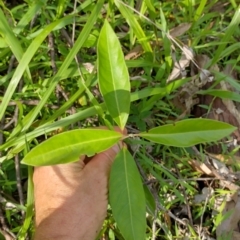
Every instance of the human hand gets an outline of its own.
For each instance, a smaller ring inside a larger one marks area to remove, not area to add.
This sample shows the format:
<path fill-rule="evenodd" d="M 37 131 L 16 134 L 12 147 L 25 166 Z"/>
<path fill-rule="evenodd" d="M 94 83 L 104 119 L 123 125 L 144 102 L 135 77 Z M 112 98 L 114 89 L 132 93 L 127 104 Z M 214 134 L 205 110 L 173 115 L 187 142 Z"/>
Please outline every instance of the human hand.
<path fill-rule="evenodd" d="M 34 240 L 51 240 L 55 239 L 62 240 L 68 239 L 75 240 L 94 240 L 100 230 L 106 216 L 108 200 L 108 179 L 112 163 L 119 150 L 119 146 L 116 145 L 111 148 L 90 158 L 83 157 L 77 162 L 52 166 L 36 167 L 33 175 L 36 218 L 36 231 Z M 118 128 L 114 130 L 121 132 Z"/>

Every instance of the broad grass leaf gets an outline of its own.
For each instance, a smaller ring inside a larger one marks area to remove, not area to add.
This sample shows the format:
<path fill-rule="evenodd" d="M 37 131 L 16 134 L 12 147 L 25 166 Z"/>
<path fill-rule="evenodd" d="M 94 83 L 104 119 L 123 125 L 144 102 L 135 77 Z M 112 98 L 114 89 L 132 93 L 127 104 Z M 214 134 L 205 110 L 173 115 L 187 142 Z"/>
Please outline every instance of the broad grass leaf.
<path fill-rule="evenodd" d="M 121 139 L 122 135 L 118 132 L 100 129 L 78 129 L 59 134 L 54 136 L 47 140 L 42 143 L 29 152 L 22 161 L 22 163 L 34 166 L 44 166 L 49 165 L 60 164 L 77 161 L 81 155 L 91 156 L 95 154 L 103 151 L 109 148 L 115 144 Z"/>
<path fill-rule="evenodd" d="M 180 121 L 173 124 L 169 124 L 151 129 L 147 132 L 143 132 L 138 135 L 142 137 L 153 142 L 154 142 L 169 146 L 184 147 L 189 147 L 200 143 L 211 142 L 219 140 L 227 136 L 233 132 L 236 128 L 231 125 L 226 123 L 208 119 L 188 119 L 186 120 Z"/>
<path fill-rule="evenodd" d="M 119 153 L 116 158 L 114 162 L 111 170 L 110 179 L 110 183 L 109 196 L 114 218 L 125 240 L 145 240 L 146 222 L 145 213 L 146 215 L 146 207 L 144 191 L 140 175 L 134 160 L 133 158 L 126 148 L 123 148 Z"/>
<path fill-rule="evenodd" d="M 206 95 L 205 94 L 211 95 L 215 97 L 219 97 L 219 98 L 232 100 L 238 102 L 240 102 L 240 95 L 238 93 L 224 90 L 216 89 L 212 90 L 207 90 L 199 91 L 198 94 Z"/>
<path fill-rule="evenodd" d="M 99 37 L 97 50 L 98 54 L 98 75 L 100 90 L 102 94 L 106 104 L 108 110 L 111 116 L 121 129 L 124 128 L 127 121 L 130 108 L 130 86 L 128 70 L 125 62 L 123 53 L 121 49 L 121 46 L 117 37 L 109 23 L 105 20 L 104 24 L 101 30 Z"/>

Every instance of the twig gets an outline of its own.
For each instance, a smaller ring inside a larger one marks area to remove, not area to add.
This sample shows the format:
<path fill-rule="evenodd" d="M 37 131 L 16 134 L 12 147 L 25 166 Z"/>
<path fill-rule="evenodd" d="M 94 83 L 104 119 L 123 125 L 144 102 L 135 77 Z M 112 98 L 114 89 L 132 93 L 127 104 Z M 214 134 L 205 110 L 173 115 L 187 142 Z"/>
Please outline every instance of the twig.
<path fill-rule="evenodd" d="M 227 181 L 225 177 L 220 174 L 219 173 L 213 166 L 209 163 L 208 158 L 205 154 L 204 156 L 204 164 L 210 169 L 213 174 L 217 179 L 222 180 L 219 183 L 220 185 L 229 189 L 230 190 L 234 191 L 233 195 L 234 193 L 240 189 L 240 187 L 228 180 Z M 196 155 L 202 159 L 202 155 L 201 154 L 195 146 L 191 148 L 195 151 Z"/>
<path fill-rule="evenodd" d="M 24 205 L 24 201 L 23 190 L 21 180 L 20 163 L 19 159 L 19 155 L 17 154 L 16 153 L 15 160 L 15 168 L 16 174 L 17 186 L 19 198 L 19 201 L 21 205 Z M 14 126 L 16 127 L 18 123 L 18 109 L 17 104 L 16 106 L 13 119 L 14 121 Z M 18 90 L 20 93 L 22 90 L 23 84 L 23 80 L 22 77 L 19 83 Z M 24 220 L 25 214 L 25 213 L 22 209 L 21 213 Z"/>
<path fill-rule="evenodd" d="M 51 64 L 53 70 L 54 76 L 57 72 L 57 66 L 55 60 L 55 54 L 54 41 L 54 37 L 52 31 L 50 34 L 49 32 L 48 39 L 48 46 L 50 50 L 49 49 L 50 54 Z M 68 97 L 66 93 L 64 91 L 60 85 L 61 84 L 57 84 L 56 89 L 56 96 L 59 102 L 59 92 L 60 92 L 62 96 L 63 96 L 66 101 L 68 101 Z"/>
<path fill-rule="evenodd" d="M 185 189 L 185 188 L 182 183 L 182 181 L 179 181 L 180 184 L 182 188 L 184 197 L 186 202 L 187 210 L 188 217 L 191 225 L 193 228 L 193 221 L 191 211 L 190 205 L 189 203 Z M 181 174 L 177 166 L 175 167 L 177 168 L 175 168 L 177 172 L 178 175 L 182 178 Z"/>
<path fill-rule="evenodd" d="M 63 27 L 61 30 L 61 34 L 65 39 L 71 48 L 73 47 L 73 41 L 72 40 L 65 29 Z M 77 56 L 78 62 L 82 62 L 84 61 L 80 58 L 79 54 L 75 55 Z"/>
<path fill-rule="evenodd" d="M 157 208 L 162 211 L 166 213 L 177 222 L 181 223 L 182 225 L 187 226 L 187 224 L 183 221 L 177 217 L 169 210 L 167 210 L 160 204 L 158 195 L 154 189 L 152 189 L 152 193 L 154 197 L 156 204 Z"/>
<path fill-rule="evenodd" d="M 133 133 L 136 134 L 140 133 L 140 131 L 136 129 L 129 125 L 126 126 L 126 127 L 129 133 Z"/>
<path fill-rule="evenodd" d="M 16 58 L 14 57 L 16 56 L 12 55 L 9 62 L 7 73 L 8 75 L 11 72 Z M 1 120 L 0 125 L 0 129 L 2 130 L 6 129 L 4 128 L 5 118 L 5 114 Z M 3 131 L 0 131 L 0 145 L 2 145 L 4 140 L 4 138 Z M 5 92 L 4 86 L 3 88 L 3 92 Z M 0 152 L 0 156 L 2 156 L 2 152 Z"/>
<path fill-rule="evenodd" d="M 39 104 L 40 100 L 16 100 L 19 102 L 25 105 L 31 106 L 35 106 Z M 9 122 L 5 124 L 6 125 L 1 128 L 5 130 L 9 128 L 11 124 L 13 124 L 16 119 L 14 118 L 12 118 Z M 50 104 L 45 104 L 45 107 L 52 109 L 59 109 L 59 106 L 58 105 Z M 9 102 L 8 106 L 16 106 L 17 104 L 16 102 L 12 101 L 10 102 Z M 66 110 L 66 113 L 72 114 L 72 110 Z M 1 104 L 1 100 L 0 102 Z"/>
<path fill-rule="evenodd" d="M 214 177 L 210 177 L 206 178 L 180 178 L 177 180 L 182 181 L 204 181 L 225 180 L 224 178 L 218 179 L 220 178 Z M 158 182 L 160 182 L 156 179 L 149 179 L 151 180 L 147 180 L 146 182 L 143 183 L 147 185 Z M 169 179 L 164 179 L 165 182 L 173 182 L 173 180 Z"/>
<path fill-rule="evenodd" d="M 157 214 L 154 214 L 154 219 L 152 225 L 152 236 L 151 240 L 155 240 L 157 236 L 156 233 L 156 216 L 155 215 Z M 155 212 L 157 212 L 156 210 Z"/>
<path fill-rule="evenodd" d="M 205 200 L 204 206 L 203 209 L 203 213 L 201 214 L 200 221 L 200 227 L 199 225 L 198 232 L 199 236 L 201 236 L 202 229 L 203 219 L 207 204 L 209 199 L 211 195 L 212 194 L 208 194 Z M 209 186 L 210 188 L 212 186 L 213 182 L 214 181 L 212 181 Z"/>
<path fill-rule="evenodd" d="M 3 126 L 4 128 L 5 117 L 4 115 L 0 122 L 0 130 L 1 128 L 0 135 L 0 145 L 2 145 L 4 140 L 3 130 L 2 132 L 3 128 L 4 130 Z M 0 152 L 0 158 L 2 156 L 2 152 Z"/>
<path fill-rule="evenodd" d="M 150 23 L 158 29 L 165 33 L 168 39 L 174 44 L 183 52 L 185 53 L 185 54 L 197 68 L 202 74 L 208 78 L 208 77 L 205 71 L 203 71 L 203 70 L 192 57 L 189 52 L 190 51 L 183 49 L 187 47 L 182 47 L 176 39 L 169 34 L 170 33 L 164 31 L 160 26 L 155 23 L 143 14 L 141 13 L 137 10 L 120 0 L 118 0 L 120 3 L 131 10 L 136 13 L 148 22 Z"/>
<path fill-rule="evenodd" d="M 4 236 L 6 240 L 11 240 L 16 239 L 16 237 L 10 230 L 7 225 L 5 221 L 4 215 L 2 210 L 2 206 L 0 204 L 0 231 Z M 1 194 L 0 197 L 1 199 Z"/>
<path fill-rule="evenodd" d="M 12 71 L 14 64 L 14 63 L 16 59 L 14 55 L 12 55 L 10 59 L 7 73 L 8 74 Z"/>
<path fill-rule="evenodd" d="M 76 12 L 77 4 L 77 0 L 74 1 L 73 15 L 74 17 L 73 16 L 73 21 L 72 30 L 73 28 L 72 35 L 72 42 L 76 41 L 75 40 L 75 31 L 76 23 L 75 14 L 74 13 Z"/>
<path fill-rule="evenodd" d="M 23 190 L 21 182 L 20 164 L 19 158 L 19 154 L 16 154 L 15 159 L 15 168 L 16 174 L 17 186 L 19 198 L 19 201 L 22 206 L 24 206 L 24 201 Z M 23 218 L 25 217 L 25 213 L 22 209 L 21 213 Z"/>
<path fill-rule="evenodd" d="M 5 130 L 8 129 L 11 125 L 17 122 L 18 114 L 18 108 L 17 104 L 15 104 L 16 106 L 13 117 L 12 118 L 7 124 L 3 126 L 4 131 Z"/>
<path fill-rule="evenodd" d="M 172 218 L 176 221 L 180 223 L 185 226 L 187 226 L 187 224 L 183 221 L 177 217 L 169 210 L 167 210 L 160 204 L 158 195 L 155 190 L 156 189 L 151 189 L 151 191 L 154 197 L 156 205 L 158 209 L 165 212 Z M 146 152 L 147 155 L 152 159 L 154 160 L 152 161 L 156 161 L 151 155 Z M 165 170 L 169 171 L 168 169 Z"/>
<path fill-rule="evenodd" d="M 35 23 L 38 18 L 38 17 L 40 14 L 41 13 L 37 12 L 32 19 L 30 23 L 30 28 L 29 26 L 30 30 L 34 27 Z"/>

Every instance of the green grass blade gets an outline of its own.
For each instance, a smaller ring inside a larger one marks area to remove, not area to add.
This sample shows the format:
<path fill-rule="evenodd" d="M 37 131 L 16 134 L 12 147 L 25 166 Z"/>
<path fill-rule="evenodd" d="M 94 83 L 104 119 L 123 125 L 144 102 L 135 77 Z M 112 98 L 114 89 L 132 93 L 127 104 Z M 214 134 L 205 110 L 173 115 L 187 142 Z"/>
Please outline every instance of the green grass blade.
<path fill-rule="evenodd" d="M 19 233 L 18 238 L 20 240 L 25 240 L 26 238 L 27 232 L 31 225 L 33 219 L 34 213 L 33 208 L 34 210 L 34 189 L 32 177 L 33 175 L 33 169 L 30 165 L 28 168 L 28 180 L 27 201 L 26 214 L 24 222 L 22 227 Z"/>
<path fill-rule="evenodd" d="M 25 144 L 25 140 L 29 141 L 37 137 L 53 131 L 61 127 L 69 126 L 70 125 L 77 122 L 78 121 L 85 119 L 96 114 L 97 114 L 96 110 L 94 107 L 90 107 L 90 108 L 80 111 L 79 112 L 67 117 L 61 119 L 53 123 L 49 122 L 37 128 L 33 131 L 14 138 L 10 139 L 4 144 L 0 146 L 0 151 L 13 146 L 17 146 L 12 150 L 12 153 L 17 153 L 23 148 Z M 175 81 L 171 83 L 165 88 L 155 88 L 157 87 L 152 88 L 144 89 L 131 94 L 131 101 L 135 101 L 154 95 L 159 95 L 159 99 L 160 99 L 175 90 L 180 87 L 188 81 L 185 81 L 190 79 L 185 79 L 183 80 Z M 104 111 L 106 108 L 105 104 L 100 104 L 101 107 Z"/>
<path fill-rule="evenodd" d="M 195 21 L 196 21 L 201 17 L 205 6 L 207 2 L 207 0 L 201 0 L 199 5 L 195 13 L 194 20 Z"/>
<path fill-rule="evenodd" d="M 16 130 L 15 134 L 20 131 L 26 131 L 30 126 L 44 105 L 47 101 L 49 97 L 54 90 L 61 77 L 68 68 L 72 62 L 74 58 L 88 37 L 90 33 L 92 28 L 95 23 L 102 8 L 104 1 L 105 0 L 100 0 L 95 7 L 83 28 L 78 38 L 75 43 L 74 47 L 71 50 L 62 64 L 59 70 L 56 75 L 52 78 L 51 83 L 49 87 L 46 91 L 40 102 L 37 107 L 30 112 L 23 120 L 22 122 L 24 127 L 21 130 L 21 126 L 19 126 Z"/>
<path fill-rule="evenodd" d="M 226 47 L 226 46 L 231 39 L 235 31 L 238 30 L 240 22 L 240 5 L 236 10 L 231 22 L 230 23 L 225 33 L 224 34 L 222 40 L 220 41 L 226 43 L 219 46 L 214 54 L 214 56 L 211 62 L 211 66 L 215 64 L 219 59 L 223 51 Z"/>
<path fill-rule="evenodd" d="M 5 42 L 9 47 L 14 55 L 18 61 L 20 61 L 23 55 L 23 50 L 21 44 L 16 37 L 13 30 L 11 28 L 1 9 L 0 10 L 0 36 L 1 34 Z M 31 75 L 28 66 L 26 68 L 27 76 L 30 80 L 31 79 Z M 1 116 L 0 118 L 1 120 Z"/>
<path fill-rule="evenodd" d="M 23 50 L 20 43 L 16 37 L 15 36 L 7 20 L 4 15 L 0 7 L 0 34 L 3 38 L 15 56 L 18 61 L 20 61 L 22 57 L 23 53 Z M 1 116 L 0 118 L 1 120 Z"/>
<path fill-rule="evenodd" d="M 219 97 L 219 98 L 232 100 L 238 102 L 240 102 L 240 97 L 239 93 L 223 90 L 217 89 L 214 89 L 210 90 L 205 90 L 197 92 L 197 94 L 207 95 L 211 95 L 215 97 Z"/>
<path fill-rule="evenodd" d="M 10 101 L 21 78 L 25 70 L 30 62 L 36 51 L 37 51 L 41 44 L 48 35 L 52 30 L 54 27 L 61 23 L 64 19 L 64 18 L 63 18 L 52 23 L 46 27 L 42 34 L 35 38 L 24 54 L 11 80 L 3 98 L 0 110 L 0 118 L 1 120 L 4 115 L 4 114 L 9 102 Z M 69 16 L 65 17 L 65 18 L 69 18 Z"/>
<path fill-rule="evenodd" d="M 34 2 L 25 14 L 18 23 L 16 27 L 13 30 L 13 32 L 17 35 L 21 32 L 28 23 L 34 18 L 37 13 L 41 8 L 41 7 L 45 5 L 47 1 L 45 0 L 41 0 L 43 1 L 38 1 Z"/>
<path fill-rule="evenodd" d="M 138 22 L 136 18 L 130 9 L 124 5 L 123 4 L 123 3 L 117 0 L 115 0 L 115 3 L 119 10 L 123 16 L 127 21 L 130 26 L 133 30 L 135 34 L 142 46 L 145 52 L 147 52 L 152 53 L 152 49 L 150 43 L 145 39 L 147 39 L 145 34 L 142 28 Z"/>

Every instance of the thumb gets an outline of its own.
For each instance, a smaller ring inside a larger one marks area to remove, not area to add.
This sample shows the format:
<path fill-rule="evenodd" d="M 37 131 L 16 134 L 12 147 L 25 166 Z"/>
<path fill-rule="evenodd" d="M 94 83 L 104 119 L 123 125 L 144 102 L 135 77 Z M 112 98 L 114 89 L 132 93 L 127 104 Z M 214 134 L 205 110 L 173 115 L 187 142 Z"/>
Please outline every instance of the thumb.
<path fill-rule="evenodd" d="M 120 143 L 115 145 L 109 149 L 94 156 L 90 161 L 85 167 L 84 169 L 88 168 L 92 170 L 97 170 L 99 174 L 99 172 L 101 172 L 107 174 L 109 174 L 111 167 L 112 164 L 116 156 L 121 149 L 123 144 L 120 141 Z"/>

